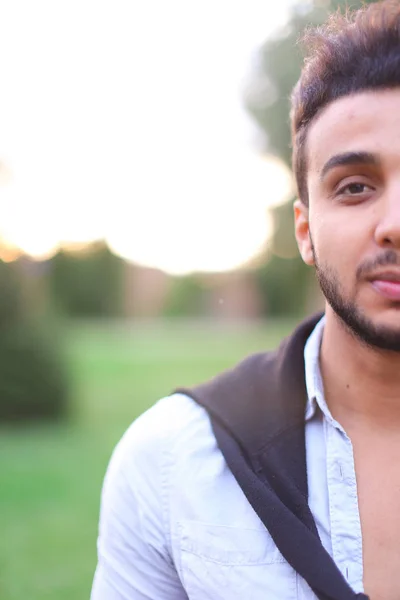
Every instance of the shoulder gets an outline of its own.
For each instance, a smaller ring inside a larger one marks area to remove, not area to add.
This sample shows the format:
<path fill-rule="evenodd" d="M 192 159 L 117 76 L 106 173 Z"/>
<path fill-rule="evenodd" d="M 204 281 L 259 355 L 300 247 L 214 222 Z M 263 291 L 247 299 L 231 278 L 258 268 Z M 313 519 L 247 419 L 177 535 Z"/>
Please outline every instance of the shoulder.
<path fill-rule="evenodd" d="M 138 451 L 149 452 L 156 446 L 166 442 L 174 442 L 179 443 L 180 436 L 185 436 L 188 431 L 207 426 L 209 422 L 206 411 L 187 395 L 183 393 L 177 393 L 161 399 L 134 421 L 127 430 L 118 445 L 126 451 L 134 453 Z"/>
<path fill-rule="evenodd" d="M 171 493 L 176 489 L 183 489 L 188 474 L 193 473 L 209 452 L 216 453 L 216 443 L 207 413 L 190 398 L 181 394 L 176 394 L 160 400 L 132 423 L 116 446 L 109 463 L 103 485 L 101 519 L 103 532 L 109 528 L 109 523 L 114 522 L 116 529 L 129 531 L 145 527 L 146 536 L 159 540 L 168 537 Z"/>
<path fill-rule="evenodd" d="M 207 411 L 182 392 L 161 399 L 133 422 L 124 434 L 114 450 L 109 469 L 113 472 L 123 472 L 126 478 L 137 477 L 139 471 L 145 476 L 158 473 L 161 478 L 164 471 L 184 458 L 188 459 L 196 448 L 216 445 Z"/>
<path fill-rule="evenodd" d="M 173 561 L 175 553 L 170 511 L 171 480 L 177 470 L 170 468 L 172 463 L 169 457 L 173 449 L 180 458 L 186 454 L 181 450 L 185 446 L 184 436 L 193 434 L 194 429 L 207 422 L 205 413 L 194 402 L 182 395 L 175 395 L 161 400 L 133 422 L 115 448 L 107 470 L 102 492 L 98 542 L 99 561 L 92 598 L 151 598 L 186 598 Z"/>

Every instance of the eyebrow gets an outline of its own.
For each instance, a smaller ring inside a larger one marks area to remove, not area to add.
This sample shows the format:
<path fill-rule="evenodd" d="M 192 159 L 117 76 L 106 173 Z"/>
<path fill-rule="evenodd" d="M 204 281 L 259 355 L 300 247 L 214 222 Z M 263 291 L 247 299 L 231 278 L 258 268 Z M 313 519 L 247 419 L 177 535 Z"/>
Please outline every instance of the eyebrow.
<path fill-rule="evenodd" d="M 337 167 L 350 165 L 363 164 L 373 166 L 379 166 L 381 162 L 379 158 L 375 154 L 367 152 L 359 151 L 361 152 L 347 152 L 339 154 L 333 156 L 326 162 L 321 171 L 320 176 L 320 181 L 324 178 L 329 171 Z"/>

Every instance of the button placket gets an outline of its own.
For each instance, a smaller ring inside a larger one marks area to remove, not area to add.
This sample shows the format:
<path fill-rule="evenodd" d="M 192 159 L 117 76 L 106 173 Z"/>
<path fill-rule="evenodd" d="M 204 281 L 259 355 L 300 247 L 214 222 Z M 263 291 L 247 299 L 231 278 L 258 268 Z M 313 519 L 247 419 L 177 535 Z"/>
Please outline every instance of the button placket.
<path fill-rule="evenodd" d="M 356 591 L 363 591 L 363 584 L 362 541 L 360 520 L 358 506 L 357 491 L 352 444 L 347 435 L 335 427 L 333 423 L 326 422 L 327 464 L 327 476 L 331 525 L 331 533 L 333 557 L 345 578 Z"/>

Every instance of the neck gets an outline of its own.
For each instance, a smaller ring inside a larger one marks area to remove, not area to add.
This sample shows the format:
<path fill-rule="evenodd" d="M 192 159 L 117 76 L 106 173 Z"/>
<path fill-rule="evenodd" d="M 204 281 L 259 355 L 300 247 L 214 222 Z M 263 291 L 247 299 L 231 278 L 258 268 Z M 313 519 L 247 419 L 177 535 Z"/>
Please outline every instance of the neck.
<path fill-rule="evenodd" d="M 320 363 L 326 400 L 333 416 L 347 431 L 352 428 L 363 426 L 376 430 L 381 427 L 385 429 L 400 431 L 400 353 L 386 351 L 369 347 L 355 337 L 328 306 L 326 312 L 326 321 L 320 355 Z"/>

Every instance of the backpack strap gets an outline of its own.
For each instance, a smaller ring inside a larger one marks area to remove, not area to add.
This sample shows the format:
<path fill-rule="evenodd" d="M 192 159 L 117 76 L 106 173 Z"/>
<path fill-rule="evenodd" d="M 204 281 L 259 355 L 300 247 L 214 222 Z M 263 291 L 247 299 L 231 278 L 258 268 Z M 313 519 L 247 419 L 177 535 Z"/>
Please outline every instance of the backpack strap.
<path fill-rule="evenodd" d="M 304 416 L 306 397 L 304 366 L 304 344 L 321 315 L 319 315 L 301 325 L 289 339 L 285 340 L 277 352 L 252 355 L 232 370 L 221 374 L 214 379 L 191 390 L 181 389 L 176 391 L 186 394 L 207 410 L 218 445 L 232 473 L 255 511 L 268 530 L 277 547 L 285 559 L 307 582 L 320 600 L 369 600 L 365 594 L 356 594 L 348 584 L 320 540 L 313 516 L 308 505 Z"/>

